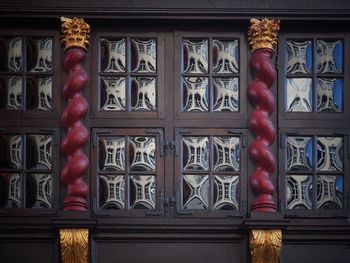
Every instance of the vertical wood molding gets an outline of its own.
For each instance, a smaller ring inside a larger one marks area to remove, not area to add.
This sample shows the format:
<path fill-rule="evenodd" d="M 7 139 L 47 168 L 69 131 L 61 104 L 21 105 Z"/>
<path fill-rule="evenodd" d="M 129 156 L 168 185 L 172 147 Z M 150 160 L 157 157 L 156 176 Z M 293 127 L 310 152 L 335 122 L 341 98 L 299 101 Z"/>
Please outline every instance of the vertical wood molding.
<path fill-rule="evenodd" d="M 282 231 L 279 229 L 263 230 L 253 229 L 250 233 L 250 249 L 251 253 L 252 263 L 278 263 L 282 244 Z"/>
<path fill-rule="evenodd" d="M 89 248 L 88 244 L 89 234 L 89 230 L 84 228 L 79 229 L 60 229 L 60 235 L 61 257 L 61 263 L 88 263 L 88 254 Z"/>
<path fill-rule="evenodd" d="M 255 138 L 249 148 L 249 157 L 255 165 L 255 169 L 250 177 L 250 186 L 255 196 L 255 201 L 251 206 L 251 211 L 256 212 L 273 212 L 277 211 L 273 197 L 275 193 L 275 188 L 270 178 L 274 173 L 276 166 L 276 161 L 273 153 L 270 148 L 275 139 L 276 131 L 272 121 L 269 117 L 275 109 L 275 99 L 273 94 L 269 89 L 273 84 L 276 78 L 276 71 L 275 66 L 271 60 L 275 53 L 274 48 L 277 42 L 277 33 L 279 29 L 279 20 L 270 20 L 265 18 L 261 20 L 251 19 L 251 25 L 248 32 L 248 40 L 252 50 L 252 54 L 250 62 L 254 77 L 253 81 L 248 88 L 248 97 L 254 109 L 249 118 L 249 129 L 255 134 Z"/>
<path fill-rule="evenodd" d="M 68 75 L 63 88 L 63 96 L 67 104 L 61 116 L 61 123 L 66 132 L 61 144 L 61 153 L 67 161 L 64 166 L 61 173 L 61 181 L 67 191 L 67 195 L 64 201 L 64 210 L 79 210 L 81 211 L 88 210 L 87 198 L 88 192 L 88 187 L 83 178 L 88 169 L 89 163 L 88 157 L 84 154 L 83 149 L 89 138 L 89 132 L 83 124 L 83 119 L 87 112 L 89 107 L 88 103 L 81 93 L 88 82 L 88 76 L 82 65 L 85 58 L 89 40 L 90 26 L 85 23 L 83 19 L 73 18 L 74 19 L 61 18 L 62 24 L 62 42 L 65 46 L 64 63 L 64 70 Z"/>

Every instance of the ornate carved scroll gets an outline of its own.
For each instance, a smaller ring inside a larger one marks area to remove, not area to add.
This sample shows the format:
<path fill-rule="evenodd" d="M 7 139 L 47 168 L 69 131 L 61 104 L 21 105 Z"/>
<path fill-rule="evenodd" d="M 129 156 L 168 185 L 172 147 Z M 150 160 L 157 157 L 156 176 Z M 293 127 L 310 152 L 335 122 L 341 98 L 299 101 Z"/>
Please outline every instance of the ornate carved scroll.
<path fill-rule="evenodd" d="M 89 229 L 61 229 L 60 232 L 61 257 L 61 263 L 88 263 L 88 245 Z"/>
<path fill-rule="evenodd" d="M 250 246 L 252 261 L 252 263 L 278 263 L 282 242 L 282 234 L 281 230 L 277 229 L 271 230 L 251 230 L 250 237 Z"/>

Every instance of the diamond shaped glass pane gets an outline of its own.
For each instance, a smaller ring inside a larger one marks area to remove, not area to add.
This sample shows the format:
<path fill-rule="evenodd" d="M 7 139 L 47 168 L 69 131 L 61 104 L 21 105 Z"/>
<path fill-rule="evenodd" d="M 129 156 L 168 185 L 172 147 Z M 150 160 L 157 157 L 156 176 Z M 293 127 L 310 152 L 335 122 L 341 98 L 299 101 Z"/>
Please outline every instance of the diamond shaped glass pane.
<path fill-rule="evenodd" d="M 53 43 L 53 39 L 49 38 L 39 38 L 41 39 L 33 38 L 27 38 L 27 70 L 31 72 L 48 72 L 52 71 L 53 64 L 52 59 Z"/>
<path fill-rule="evenodd" d="M 286 80 L 286 97 L 287 101 L 286 106 L 286 111 L 291 112 L 312 112 L 312 78 L 291 78 Z"/>
<path fill-rule="evenodd" d="M 155 73 L 156 71 L 156 55 L 157 51 L 156 46 L 156 40 L 154 39 L 132 39 L 131 42 L 131 68 L 132 72 L 145 73 Z"/>
<path fill-rule="evenodd" d="M 131 179 L 130 186 L 130 205 L 132 209 L 155 209 L 156 207 L 156 188 L 155 177 L 153 176 L 143 176 L 133 175 L 129 178 Z"/>
<path fill-rule="evenodd" d="M 312 42 L 307 40 L 305 41 L 295 41 L 289 40 L 291 41 L 287 41 L 287 74 L 302 74 L 311 73 L 312 67 Z"/>
<path fill-rule="evenodd" d="M 240 171 L 240 141 L 239 137 L 214 137 L 214 171 Z"/>
<path fill-rule="evenodd" d="M 132 111 L 155 111 L 156 109 L 156 79 L 153 77 L 133 77 L 135 78 L 131 78 L 131 103 Z"/>
<path fill-rule="evenodd" d="M 21 135 L 0 135 L 0 168 L 5 169 L 21 169 L 22 167 L 22 154 L 23 148 L 22 143 L 22 139 Z"/>
<path fill-rule="evenodd" d="M 313 150 L 312 143 L 312 137 L 291 137 L 287 136 L 287 170 L 292 171 L 311 171 L 312 169 Z"/>
<path fill-rule="evenodd" d="M 52 92 L 52 79 L 51 75 L 46 77 L 31 77 L 27 78 L 26 87 L 27 89 L 26 94 L 27 98 L 26 102 L 28 110 L 51 111 L 53 109 Z"/>
<path fill-rule="evenodd" d="M 238 78 L 215 78 L 213 79 L 214 91 L 214 111 L 224 111 L 237 112 L 239 109 L 239 82 Z"/>
<path fill-rule="evenodd" d="M 20 174 L 16 173 L 0 173 L 0 207 L 9 208 L 19 208 L 21 205 L 21 178 Z"/>
<path fill-rule="evenodd" d="M 192 40 L 184 39 L 183 42 L 183 72 L 186 73 L 207 73 L 208 71 L 208 41 L 206 40 Z"/>
<path fill-rule="evenodd" d="M 238 58 L 238 40 L 228 41 L 217 40 L 213 40 L 213 72 L 216 73 L 238 73 L 239 64 L 238 63 L 239 59 Z"/>
<path fill-rule="evenodd" d="M 112 138 L 100 138 L 99 143 L 99 164 L 100 170 L 105 171 L 125 171 L 125 137 L 114 137 Z"/>
<path fill-rule="evenodd" d="M 342 112 L 343 102 L 343 80 L 339 79 L 319 78 L 317 81 L 317 112 Z"/>
<path fill-rule="evenodd" d="M 326 210 L 335 210 L 343 208 L 343 180 L 342 176 L 332 176 L 322 175 L 317 177 L 317 204 L 316 202 L 317 209 Z"/>
<path fill-rule="evenodd" d="M 99 175 L 99 200 L 100 200 L 99 204 L 101 209 L 125 209 L 125 181 L 124 176 L 106 175 Z"/>
<path fill-rule="evenodd" d="M 52 174 L 42 174 L 36 173 L 34 174 L 27 174 L 26 179 L 26 208 L 44 208 L 48 209 L 52 208 Z"/>
<path fill-rule="evenodd" d="M 22 90 L 23 80 L 21 76 L 0 76 L 0 108 L 6 109 L 9 110 L 18 110 L 22 109 L 22 105 L 23 95 Z"/>
<path fill-rule="evenodd" d="M 199 209 L 204 210 L 208 209 L 209 199 L 209 175 L 183 175 L 183 209 Z"/>
<path fill-rule="evenodd" d="M 340 137 L 317 137 L 317 167 L 318 171 L 343 171 L 343 139 Z"/>
<path fill-rule="evenodd" d="M 26 163 L 27 169 L 41 169 L 50 170 L 52 166 L 52 135 L 28 135 L 26 141 Z"/>
<path fill-rule="evenodd" d="M 317 43 L 317 72 L 320 73 L 340 73 L 342 72 L 343 64 L 343 42 L 339 40 L 337 41 L 330 41 L 318 40 Z"/>
<path fill-rule="evenodd" d="M 19 72 L 23 71 L 23 65 L 24 61 L 23 54 L 23 41 L 22 37 L 12 37 L 0 36 L 0 71 L 13 72 Z"/>
<path fill-rule="evenodd" d="M 293 209 L 308 210 L 312 209 L 312 176 L 300 175 L 289 175 L 291 176 L 287 176 L 287 187 L 286 191 L 287 207 L 289 209 Z"/>
<path fill-rule="evenodd" d="M 100 77 L 100 100 L 101 110 L 106 111 L 125 111 L 126 107 L 126 82 L 125 77 Z"/>
<path fill-rule="evenodd" d="M 156 146 L 156 142 L 154 137 L 143 137 L 140 136 L 136 137 L 130 137 L 130 169 L 133 171 L 156 171 L 156 157 L 155 152 Z"/>
<path fill-rule="evenodd" d="M 126 70 L 126 44 L 125 39 L 114 40 L 102 39 L 101 40 L 101 59 L 100 63 L 101 67 L 101 71 L 106 72 L 114 72 L 112 73 L 125 72 Z"/>
<path fill-rule="evenodd" d="M 186 171 L 207 171 L 209 168 L 209 141 L 208 137 L 183 137 L 183 169 Z"/>
<path fill-rule="evenodd" d="M 215 176 L 214 185 L 214 209 L 217 210 L 239 210 L 239 177 L 237 176 Z"/>
<path fill-rule="evenodd" d="M 208 109 L 209 93 L 209 83 L 208 78 L 196 77 L 187 77 L 183 79 L 183 99 L 184 111 L 189 112 L 207 112 L 209 108 Z"/>

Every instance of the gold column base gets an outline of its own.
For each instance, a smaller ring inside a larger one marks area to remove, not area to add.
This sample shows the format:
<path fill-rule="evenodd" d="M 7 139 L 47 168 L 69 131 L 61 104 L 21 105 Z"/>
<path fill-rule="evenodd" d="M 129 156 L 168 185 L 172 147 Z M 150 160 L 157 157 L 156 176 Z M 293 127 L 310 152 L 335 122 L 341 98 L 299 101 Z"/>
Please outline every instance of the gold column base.
<path fill-rule="evenodd" d="M 252 263 L 278 263 L 282 244 L 282 231 L 279 229 L 264 230 L 254 229 L 250 233 L 250 248 L 252 260 Z"/>
<path fill-rule="evenodd" d="M 84 228 L 76 229 L 60 229 L 60 234 L 61 256 L 61 263 L 88 263 L 88 248 L 89 230 Z"/>

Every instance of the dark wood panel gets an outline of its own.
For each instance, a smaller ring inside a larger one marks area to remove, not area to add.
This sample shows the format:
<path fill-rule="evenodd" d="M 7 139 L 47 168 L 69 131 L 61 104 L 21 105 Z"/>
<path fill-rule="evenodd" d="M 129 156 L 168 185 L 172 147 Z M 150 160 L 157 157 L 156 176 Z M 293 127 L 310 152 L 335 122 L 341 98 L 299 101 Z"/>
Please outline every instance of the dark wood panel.
<path fill-rule="evenodd" d="M 125 263 L 133 263 L 142 261 L 144 263 L 188 263 L 193 262 L 210 263 L 214 262 L 227 263 L 243 263 L 247 261 L 241 244 L 237 243 L 217 243 L 215 242 L 205 243 L 128 243 L 96 242 L 96 260 L 92 262 L 101 263 L 113 263 L 117 261 Z"/>
<path fill-rule="evenodd" d="M 2 263 L 21 263 L 25 262 L 46 263 L 50 262 L 54 263 L 58 263 L 58 245 L 54 242 L 39 242 L 31 240 L 26 240 L 26 242 L 21 243 L 19 240 L 14 243 L 7 243 L 9 242 L 0 243 L 0 258 Z"/>
<path fill-rule="evenodd" d="M 294 263 L 296 262 L 301 263 L 306 262 L 329 263 L 334 263 L 347 262 L 350 257 L 350 248 L 345 246 L 344 244 L 283 244 L 280 259 L 280 263 Z"/>

